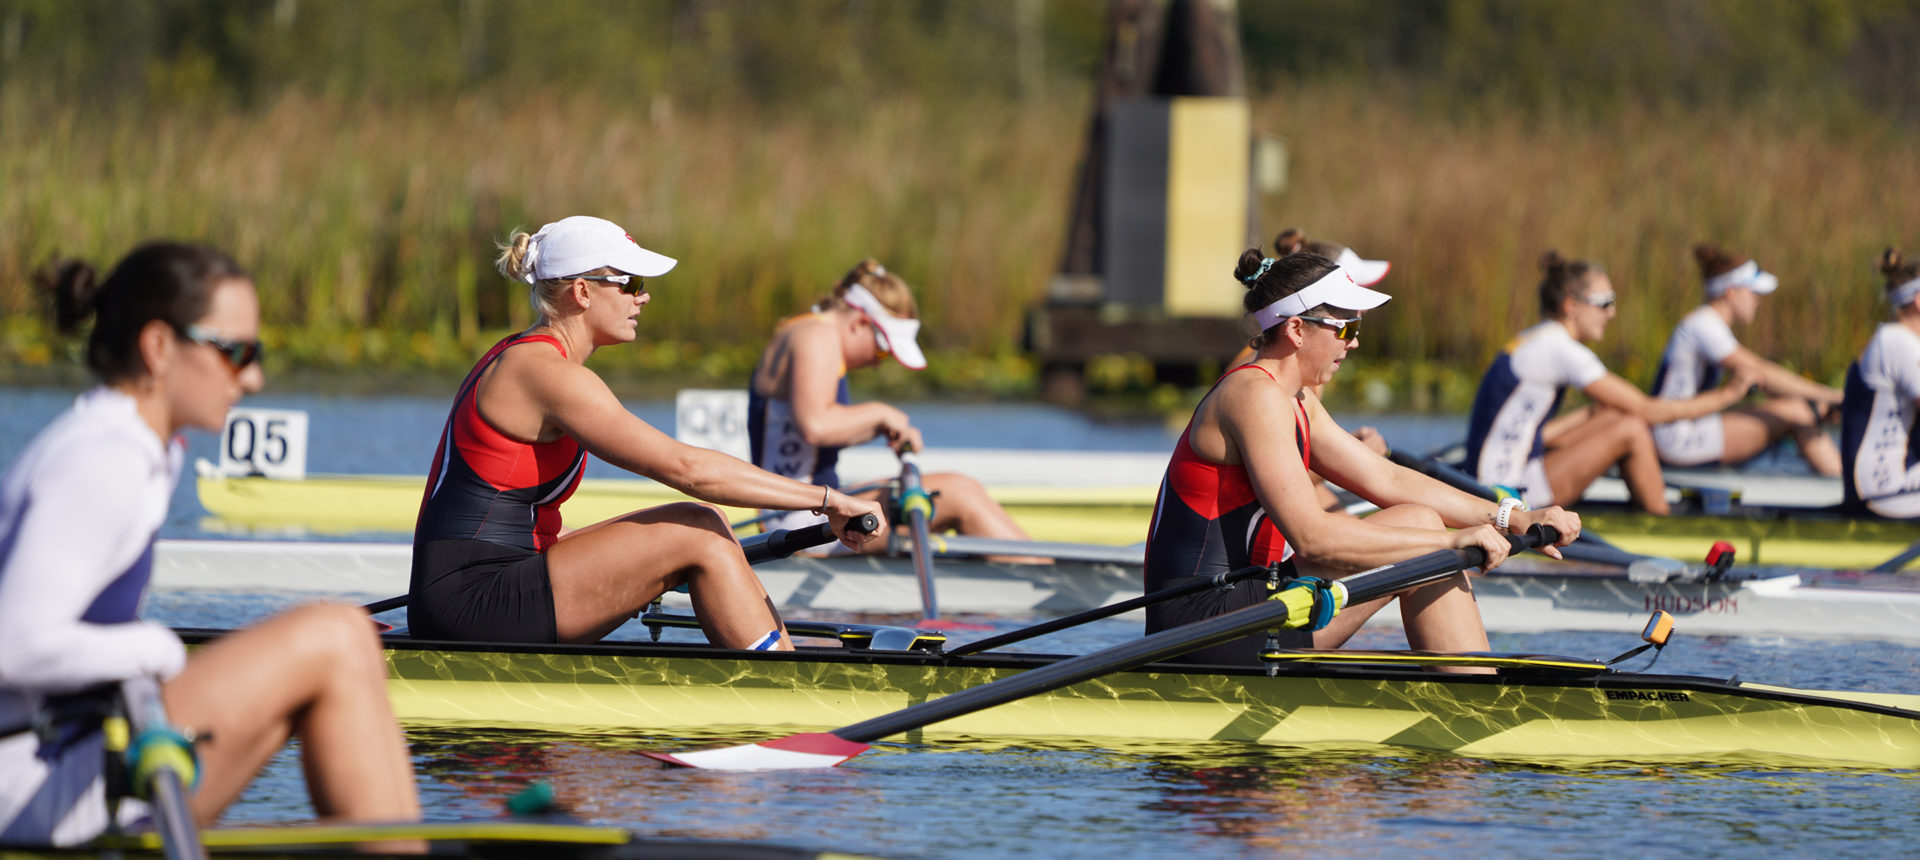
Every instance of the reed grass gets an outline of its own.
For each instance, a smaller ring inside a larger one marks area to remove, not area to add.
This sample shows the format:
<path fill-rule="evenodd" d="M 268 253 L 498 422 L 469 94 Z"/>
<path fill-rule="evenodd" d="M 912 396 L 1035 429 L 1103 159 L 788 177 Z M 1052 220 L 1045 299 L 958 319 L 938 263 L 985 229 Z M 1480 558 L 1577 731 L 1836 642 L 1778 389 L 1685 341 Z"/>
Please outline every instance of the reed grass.
<path fill-rule="evenodd" d="M 203 239 L 230 250 L 257 274 L 277 368 L 460 371 L 489 340 L 528 322 L 523 290 L 493 272 L 494 241 L 570 213 L 602 214 L 682 265 L 654 283 L 639 345 L 594 359 L 616 375 L 738 385 L 777 319 L 804 308 L 859 258 L 874 255 L 916 285 L 936 370 L 918 376 L 887 368 L 879 387 L 1014 394 L 1033 391 L 1033 366 L 1018 351 L 1023 313 L 1039 300 L 1058 260 L 1090 102 L 1086 92 L 1023 102 L 986 99 L 938 107 L 907 97 L 824 114 L 609 100 L 593 93 L 477 91 L 452 100 L 351 101 L 290 91 L 255 111 L 113 109 L 47 103 L 0 87 L 0 304 L 0 361 L 44 366 L 72 352 L 49 338 L 28 275 L 61 255 L 107 264 L 143 237 Z M 1256 241 L 1294 225 L 1395 264 L 1384 286 L 1398 298 L 1378 315 L 1346 376 L 1402 405 L 1460 408 L 1492 352 L 1535 318 L 1535 261 L 1548 247 L 1605 264 L 1623 300 L 1601 355 L 1620 373 L 1645 384 L 1672 324 L 1700 299 L 1689 246 L 1706 239 L 1754 256 L 1783 281 L 1744 340 L 1761 353 L 1835 382 L 1884 312 L 1871 261 L 1887 244 L 1920 247 L 1920 173 L 1913 129 L 1867 122 L 1798 121 L 1794 112 L 1628 109 L 1599 117 L 1554 119 L 1491 108 L 1466 118 L 1431 115 L 1389 88 L 1334 83 L 1304 86 L 1255 104 L 1256 128 L 1289 141 L 1291 187 L 1263 201 Z M 1115 388 L 1154 388 L 1135 373 L 1103 373 Z"/>

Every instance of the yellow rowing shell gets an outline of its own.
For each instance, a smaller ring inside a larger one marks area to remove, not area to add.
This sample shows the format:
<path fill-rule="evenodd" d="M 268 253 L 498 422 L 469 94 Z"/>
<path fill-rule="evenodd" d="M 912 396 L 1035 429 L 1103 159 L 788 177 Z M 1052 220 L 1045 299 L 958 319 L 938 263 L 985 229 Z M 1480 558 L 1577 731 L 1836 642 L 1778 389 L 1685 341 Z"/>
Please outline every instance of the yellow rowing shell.
<path fill-rule="evenodd" d="M 1812 568 L 1869 569 L 1920 540 L 1920 524 L 1817 516 L 1764 518 L 1681 516 L 1662 518 L 1640 514 L 1584 514 L 1585 527 L 1630 552 L 1700 562 L 1717 539 L 1733 543 L 1740 563 Z M 204 477 L 198 479 L 199 501 L 218 521 L 255 530 L 294 530 L 331 534 L 371 532 L 410 533 L 424 489 L 424 477 L 384 475 L 315 475 L 304 480 Z M 1156 491 L 1153 487 L 1001 486 L 992 492 L 1034 540 L 1124 546 L 1145 541 Z M 656 482 L 628 479 L 586 479 L 562 509 L 567 527 L 584 526 L 645 508 L 688 498 Z M 747 519 L 756 512 L 731 507 L 725 511 L 732 521 Z"/>
<path fill-rule="evenodd" d="M 226 523 L 260 530 L 299 530 L 327 534 L 374 532 L 405 533 L 413 530 L 425 484 L 424 477 L 389 475 L 313 475 L 301 481 L 251 477 L 199 477 L 197 487 L 200 503 L 212 516 Z M 993 488 L 993 494 L 1035 540 L 1130 546 L 1144 541 L 1156 491 L 1154 487 L 1108 487 L 1016 486 Z M 687 496 L 656 482 L 631 479 L 585 479 L 561 510 L 567 528 L 580 527 L 653 506 L 689 500 Z M 747 519 L 758 513 L 747 509 L 722 508 L 732 522 Z"/>
<path fill-rule="evenodd" d="M 1451 675 L 1422 671 L 1419 655 L 1337 653 L 1338 666 L 1303 657 L 1280 666 L 1272 677 L 1261 671 L 1170 667 L 1116 673 L 918 729 L 902 740 L 954 739 L 995 744 L 1035 740 L 1048 743 L 1118 745 L 1225 741 L 1312 747 L 1425 749 L 1472 757 L 1550 762 L 1643 761 L 1821 762 L 1850 766 L 1909 768 L 1920 766 L 1920 696 L 1803 691 L 1702 678 L 1612 673 L 1586 661 L 1501 655 L 1501 675 Z M 595 646 L 463 646 L 388 638 L 389 690 L 397 714 L 408 725 L 634 733 L 733 741 L 848 725 L 1045 664 L 1049 658 L 1024 656 L 945 658 L 933 655 L 827 649 L 760 654 L 675 644 L 605 643 Z"/>

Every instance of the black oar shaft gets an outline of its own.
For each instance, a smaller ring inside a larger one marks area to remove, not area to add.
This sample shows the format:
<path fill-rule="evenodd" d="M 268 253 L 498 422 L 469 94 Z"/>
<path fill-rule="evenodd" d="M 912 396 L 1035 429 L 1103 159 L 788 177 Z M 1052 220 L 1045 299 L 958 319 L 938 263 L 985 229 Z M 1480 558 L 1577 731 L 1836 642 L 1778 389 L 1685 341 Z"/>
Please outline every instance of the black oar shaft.
<path fill-rule="evenodd" d="M 948 656 L 962 656 L 989 650 L 1177 598 L 1200 592 L 1223 588 L 1242 581 L 1267 576 L 1268 566 L 1252 566 L 1228 573 L 1209 577 L 1194 577 L 1190 581 L 1137 597 L 979 640 L 947 652 Z"/>
<path fill-rule="evenodd" d="M 832 731 L 835 736 L 857 743 L 867 743 L 941 721 L 1094 678 L 1170 658 L 1283 624 L 1295 608 L 1287 599 L 1270 601 L 1150 635 L 1138 640 L 1039 668 Z M 1486 556 L 1480 548 L 1440 550 L 1417 558 L 1358 574 L 1341 581 L 1348 589 L 1347 607 L 1443 579 L 1465 568 L 1483 564 Z M 1558 537 L 1549 526 L 1535 526 L 1528 536 L 1509 536 L 1515 550 L 1553 542 Z"/>
<path fill-rule="evenodd" d="M 1430 458 L 1418 458 L 1395 449 L 1389 449 L 1389 459 L 1396 464 L 1435 479 L 1455 489 L 1490 501 L 1498 499 L 1496 493 L 1462 470 Z M 1568 560 L 1623 567 L 1647 557 L 1621 549 L 1597 535 L 1583 531 L 1573 544 L 1562 548 L 1563 555 Z"/>

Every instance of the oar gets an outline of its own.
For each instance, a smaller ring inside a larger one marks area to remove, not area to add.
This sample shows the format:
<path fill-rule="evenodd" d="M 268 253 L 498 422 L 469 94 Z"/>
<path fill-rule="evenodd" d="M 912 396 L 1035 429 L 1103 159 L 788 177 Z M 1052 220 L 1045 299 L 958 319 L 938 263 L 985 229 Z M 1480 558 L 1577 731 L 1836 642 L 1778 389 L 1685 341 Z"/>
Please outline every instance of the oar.
<path fill-rule="evenodd" d="M 129 779 L 136 791 L 151 802 L 156 827 L 161 837 L 164 853 L 168 860 L 203 860 L 207 857 L 187 799 L 187 786 L 194 781 L 196 765 L 190 742 L 168 723 L 157 681 L 143 677 L 122 682 L 121 695 L 130 732 L 126 752 Z"/>
<path fill-rule="evenodd" d="M 1303 628 L 1313 623 L 1316 589 L 1288 589 L 1263 603 L 1158 633 L 1131 642 L 1064 660 L 825 733 L 803 733 L 761 743 L 687 752 L 644 754 L 672 765 L 716 769 L 755 770 L 830 767 L 854 757 L 880 739 L 1104 675 L 1124 671 L 1274 627 Z M 1332 582 L 1327 590 L 1336 610 L 1444 579 L 1464 568 L 1484 564 L 1484 550 L 1475 547 L 1439 551 Z M 1525 536 L 1508 536 L 1516 551 L 1553 542 L 1559 536 L 1550 526 L 1537 525 Z"/>
<path fill-rule="evenodd" d="M 1488 500 L 1497 500 L 1497 494 L 1470 475 L 1459 469 L 1432 458 L 1422 458 L 1394 449 L 1389 449 L 1389 459 L 1396 464 L 1428 476 L 1463 492 Z M 1562 555 L 1569 560 L 1623 567 L 1649 557 L 1623 550 L 1590 531 L 1583 530 L 1573 543 L 1561 548 Z"/>
<path fill-rule="evenodd" d="M 900 483 L 900 507 L 902 518 L 908 526 L 912 543 L 910 553 L 913 568 L 921 591 L 923 616 L 917 626 L 930 629 L 940 624 L 932 568 L 933 548 L 930 544 L 930 522 L 934 510 L 931 496 L 924 490 L 916 452 L 908 446 L 903 446 L 898 453 L 901 464 Z"/>
<path fill-rule="evenodd" d="M 1920 541 L 1916 541 L 1903 551 L 1884 562 L 1872 568 L 1871 572 L 1878 573 L 1893 573 L 1898 572 L 1915 559 L 1920 557 Z"/>
<path fill-rule="evenodd" d="M 958 657 L 1000 647 L 1195 593 L 1224 588 L 1243 581 L 1268 576 L 1269 566 L 1260 565 L 1205 577 L 1193 577 L 1190 581 L 1137 597 L 979 640 L 946 652 L 948 656 Z"/>
<path fill-rule="evenodd" d="M 824 522 L 792 530 L 782 529 L 740 539 L 740 544 L 749 564 L 756 564 L 775 559 L 787 557 L 798 551 L 832 542 L 836 539 L 829 523 Z M 370 614 L 377 614 L 408 605 L 410 595 L 403 594 L 366 604 L 362 608 Z M 850 530 L 861 533 L 872 533 L 879 528 L 879 520 L 871 514 L 865 514 L 848 524 Z"/>

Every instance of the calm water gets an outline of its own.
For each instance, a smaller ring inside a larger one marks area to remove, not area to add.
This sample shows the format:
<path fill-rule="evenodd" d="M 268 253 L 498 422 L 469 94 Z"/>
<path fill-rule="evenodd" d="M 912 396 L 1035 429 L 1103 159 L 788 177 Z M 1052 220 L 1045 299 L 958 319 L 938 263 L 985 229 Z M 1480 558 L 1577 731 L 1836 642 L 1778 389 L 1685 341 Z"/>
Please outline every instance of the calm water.
<path fill-rule="evenodd" d="M 1522 766 L 1424 754 L 1361 756 L 1233 744 L 1164 745 L 1121 749 L 885 745 L 843 769 L 751 775 L 656 770 L 635 749 L 685 746 L 672 738 L 620 735 L 575 736 L 435 730 L 409 733 L 429 815 L 440 820 L 498 815 L 503 799 L 534 779 L 551 783 L 574 814 L 589 821 L 662 835 L 766 841 L 907 857 L 1045 856 L 1050 857 L 1528 855 L 1682 855 L 1754 851 L 1831 856 L 1911 856 L 1920 777 L 1917 773 L 1622 764 L 1575 769 Z M 1688 636 L 1682 631 L 1659 664 L 1659 670 L 1753 679 L 1804 687 L 1914 692 L 1920 649 L 1903 645 Z M 278 393 L 248 401 L 253 406 L 306 409 L 314 421 L 309 464 L 315 471 L 422 473 L 446 409 L 437 397 L 345 398 Z M 1096 450 L 1164 450 L 1179 430 L 1157 420 L 1094 421 L 1064 410 L 1021 404 L 928 404 L 909 405 L 932 446 L 959 439 L 976 446 Z M 227 626 L 255 620 L 287 604 L 281 595 L 155 594 L 148 615 L 174 624 Z M 231 822 L 265 822 L 309 817 L 295 752 L 282 753 L 230 814 Z M 72 391 L 0 389 L 0 458 L 9 463 L 31 434 L 71 401 Z M 1605 658 L 1633 645 L 1633 630 L 1615 634 L 1496 635 L 1495 649 Z M 1376 424 L 1398 445 L 1418 452 L 1459 438 L 1459 419 L 1370 418 L 1342 422 Z M 1116 620 L 1038 640 L 1033 650 L 1078 653 L 1137 636 L 1134 624 Z M 170 537 L 207 537 L 189 482 L 181 488 L 165 532 Z M 672 427 L 672 404 L 636 404 L 633 411 L 664 429 Z M 1368 647 L 1405 647 L 1397 633 L 1363 631 Z M 214 456 L 213 439 L 192 438 L 192 456 Z M 970 619 L 1006 631 L 1025 619 Z"/>

